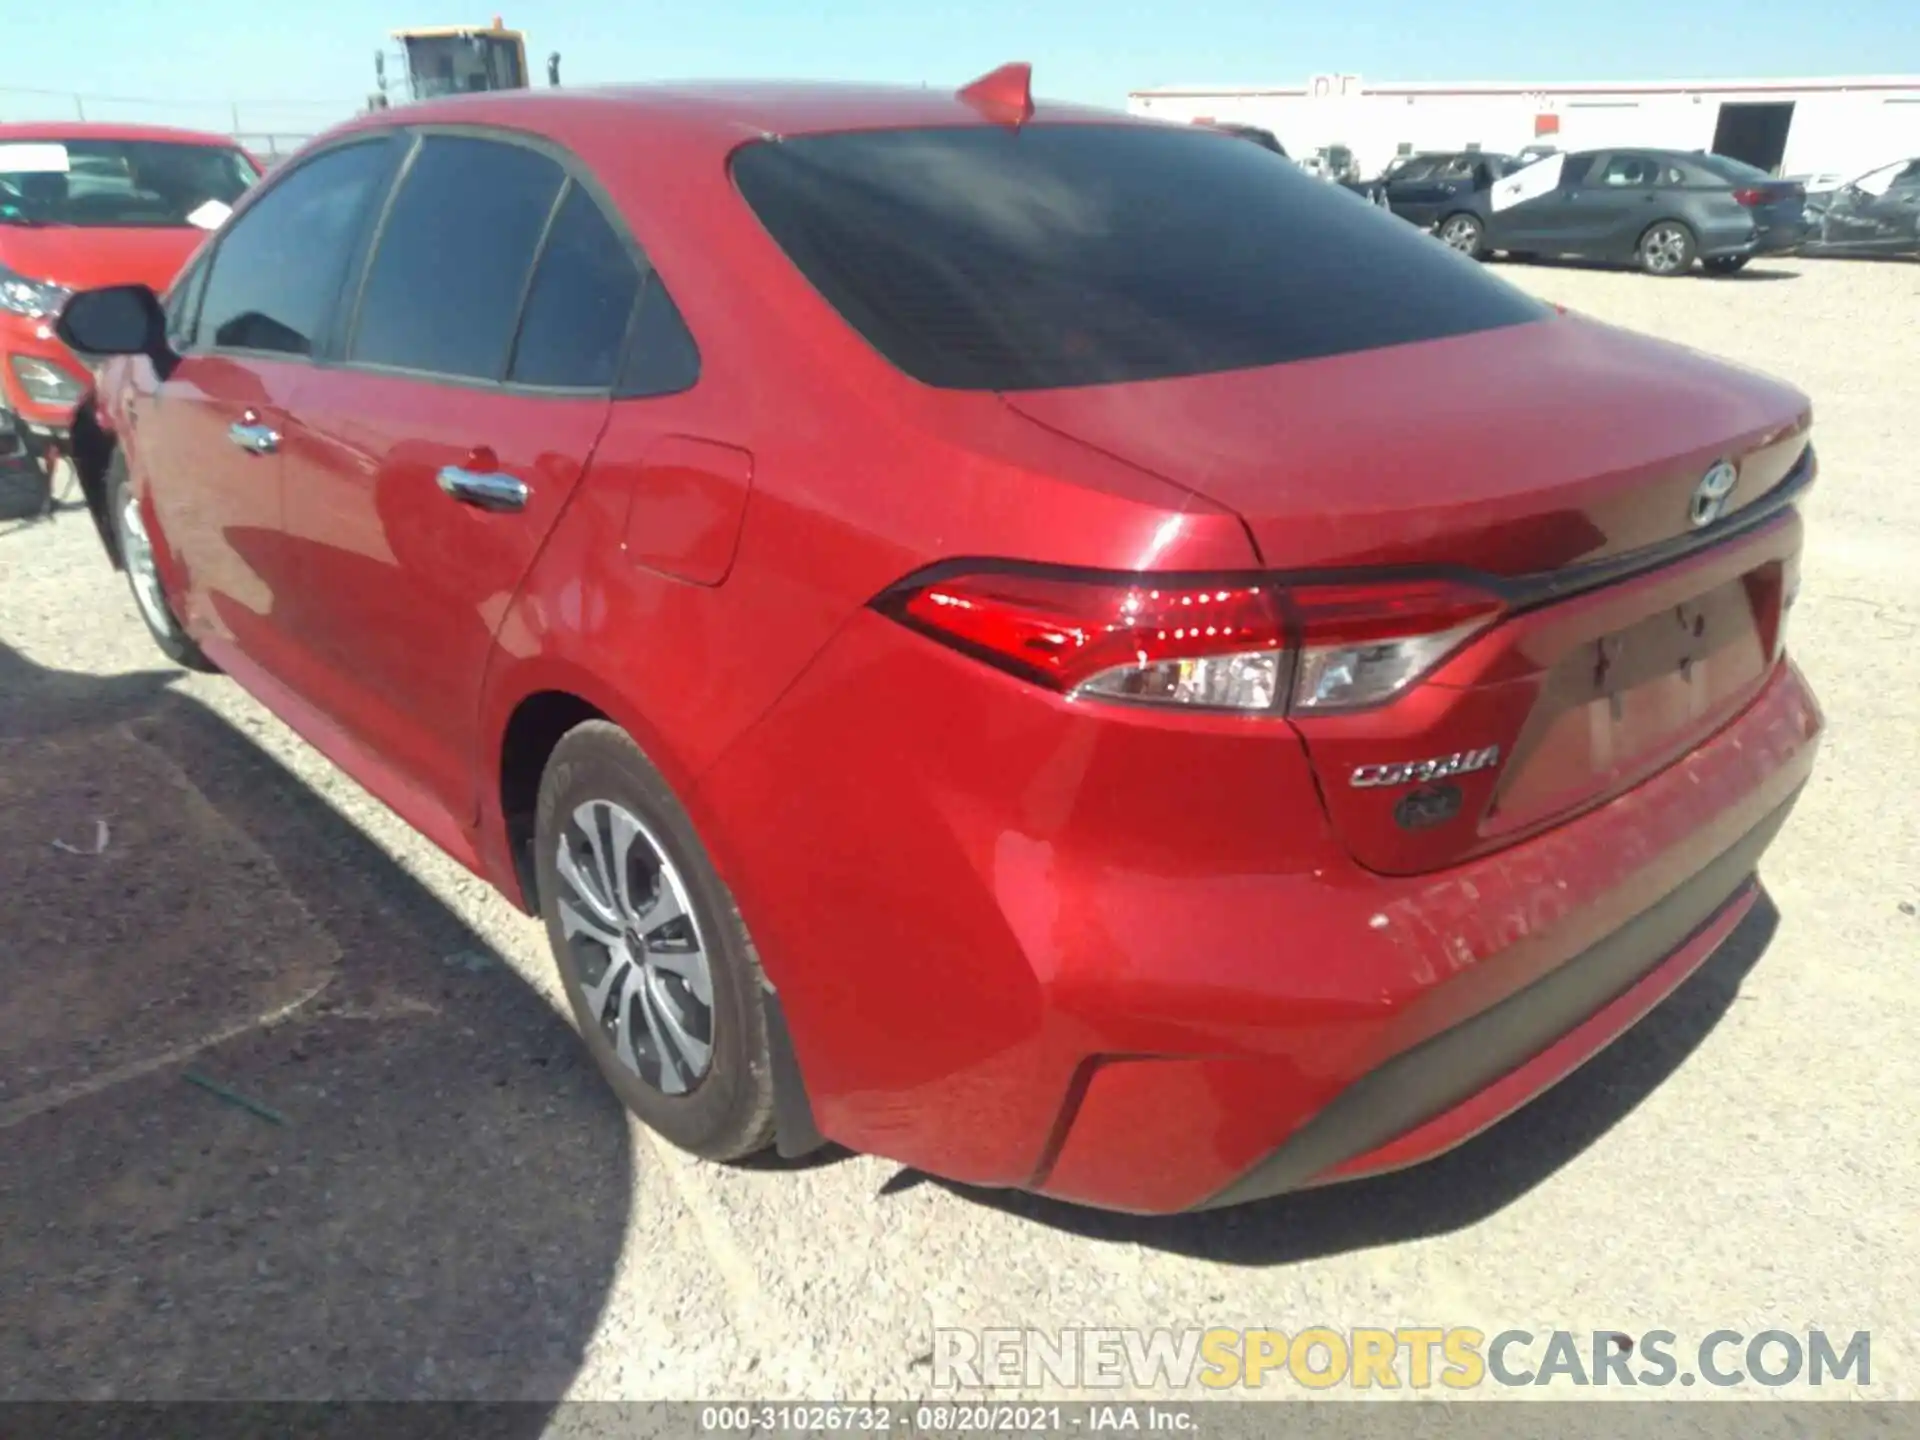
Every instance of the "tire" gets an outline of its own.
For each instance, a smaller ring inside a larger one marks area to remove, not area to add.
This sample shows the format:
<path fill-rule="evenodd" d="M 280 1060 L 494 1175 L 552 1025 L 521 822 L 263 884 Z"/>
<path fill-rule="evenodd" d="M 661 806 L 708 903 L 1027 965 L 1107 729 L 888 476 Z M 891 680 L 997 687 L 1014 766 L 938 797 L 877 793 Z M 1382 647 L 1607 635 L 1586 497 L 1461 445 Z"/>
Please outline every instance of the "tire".
<path fill-rule="evenodd" d="M 109 517 L 138 613 L 159 649 L 179 666 L 204 673 L 218 673 L 218 669 L 183 630 L 166 596 L 153 559 L 151 546 L 130 484 L 123 451 L 116 449 L 108 463 L 105 487 Z"/>
<path fill-rule="evenodd" d="M 766 1149 L 774 1140 L 773 1071 L 762 995 L 768 988 L 742 919 L 677 798 L 631 738 L 611 722 L 590 721 L 564 735 L 548 762 L 539 790 L 534 838 L 540 913 L 578 1028 L 597 1067 L 629 1110 L 674 1146 L 712 1161 L 739 1160 Z M 618 893 L 609 895 L 602 856 L 625 855 Z M 682 913 L 663 922 L 664 906 Z"/>
<path fill-rule="evenodd" d="M 1746 267 L 1749 262 L 1749 256 L 1707 259 L 1702 262 L 1703 268 L 1708 274 L 1716 276 L 1725 276 L 1737 273 Z"/>
<path fill-rule="evenodd" d="M 1650 225 L 1636 243 L 1636 258 L 1642 272 L 1661 278 L 1672 278 L 1686 274 L 1692 267 L 1698 248 L 1693 232 L 1681 221 L 1663 220 Z"/>
<path fill-rule="evenodd" d="M 22 520 L 46 514 L 50 509 L 52 497 L 51 481 L 45 469 L 23 450 L 0 458 L 0 521 Z"/>
<path fill-rule="evenodd" d="M 1482 222 L 1470 212 L 1456 212 L 1443 218 L 1436 227 L 1435 233 L 1442 243 L 1472 258 L 1480 258 L 1484 251 L 1485 230 Z"/>

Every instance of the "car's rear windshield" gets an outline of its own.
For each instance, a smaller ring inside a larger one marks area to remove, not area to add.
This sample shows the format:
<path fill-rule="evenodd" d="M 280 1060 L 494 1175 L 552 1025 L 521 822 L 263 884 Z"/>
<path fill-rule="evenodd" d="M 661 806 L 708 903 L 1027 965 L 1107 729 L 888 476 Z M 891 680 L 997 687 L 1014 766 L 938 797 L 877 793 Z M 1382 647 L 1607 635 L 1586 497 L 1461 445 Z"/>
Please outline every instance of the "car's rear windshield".
<path fill-rule="evenodd" d="M 1040 125 L 1019 129 L 981 127 L 840 133 L 751 143 L 733 157 L 734 179 L 745 200 L 800 271 L 851 326 L 901 371 L 931 386 L 967 390 L 1023 390 L 1166 378 L 1323 357 L 1525 323 L 1548 313 L 1544 306 L 1351 191 L 1317 180 L 1264 148 L 1196 128 L 1144 125 Z"/>
<path fill-rule="evenodd" d="M 1769 172 L 1743 161 L 1731 157 L 1708 153 L 1695 157 L 1699 166 L 1718 178 L 1741 184 L 1750 184 L 1760 182 L 1771 182 L 1774 178 Z"/>
<path fill-rule="evenodd" d="M 0 142 L 0 223 L 89 227 L 213 227 L 258 177 L 250 161 L 238 147 L 164 141 L 81 138 Z"/>

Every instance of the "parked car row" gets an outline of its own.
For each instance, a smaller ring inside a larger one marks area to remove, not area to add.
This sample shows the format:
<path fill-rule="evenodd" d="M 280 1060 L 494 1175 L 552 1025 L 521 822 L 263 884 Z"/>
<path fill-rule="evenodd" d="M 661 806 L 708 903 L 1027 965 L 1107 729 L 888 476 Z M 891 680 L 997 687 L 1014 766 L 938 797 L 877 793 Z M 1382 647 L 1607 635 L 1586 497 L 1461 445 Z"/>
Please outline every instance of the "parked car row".
<path fill-rule="evenodd" d="M 1896 161 L 1850 181 L 1813 187 L 1806 177 L 1781 179 L 1739 160 L 1710 153 L 1629 146 L 1564 152 L 1532 146 L 1517 156 L 1477 150 L 1424 152 L 1398 157 L 1372 180 L 1344 179 L 1339 184 L 1468 254 L 1627 262 L 1660 277 L 1682 275 L 1698 265 L 1710 275 L 1734 274 L 1759 255 L 1920 256 L 1920 159 Z"/>

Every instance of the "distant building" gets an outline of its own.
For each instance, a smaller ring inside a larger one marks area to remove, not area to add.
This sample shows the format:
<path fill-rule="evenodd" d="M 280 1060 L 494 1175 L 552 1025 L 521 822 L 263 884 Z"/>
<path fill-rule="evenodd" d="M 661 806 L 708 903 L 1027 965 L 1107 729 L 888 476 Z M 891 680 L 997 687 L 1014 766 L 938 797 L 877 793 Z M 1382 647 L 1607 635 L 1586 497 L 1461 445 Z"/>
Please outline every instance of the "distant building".
<path fill-rule="evenodd" d="M 1363 173 L 1374 173 L 1400 152 L 1471 148 L 1514 154 L 1528 144 L 1547 144 L 1569 150 L 1614 145 L 1715 150 L 1783 175 L 1826 173 L 1857 174 L 1897 158 L 1920 156 L 1920 76 L 1577 84 L 1364 82 L 1357 76 L 1323 75 L 1295 87 L 1172 87 L 1135 91 L 1129 96 L 1129 112 L 1179 122 L 1218 120 L 1270 128 L 1293 157 L 1306 157 L 1325 147 L 1347 146 Z"/>

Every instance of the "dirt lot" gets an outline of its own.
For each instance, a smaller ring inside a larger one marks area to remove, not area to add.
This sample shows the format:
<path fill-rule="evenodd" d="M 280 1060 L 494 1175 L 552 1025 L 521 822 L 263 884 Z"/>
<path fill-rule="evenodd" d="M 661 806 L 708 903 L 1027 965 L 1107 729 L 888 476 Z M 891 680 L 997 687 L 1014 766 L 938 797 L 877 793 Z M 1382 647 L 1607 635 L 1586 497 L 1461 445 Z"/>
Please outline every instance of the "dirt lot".
<path fill-rule="evenodd" d="M 1773 897 L 1706 970 L 1627 1038 L 1541 1103 L 1439 1163 L 1384 1180 L 1201 1218 L 1149 1222 L 958 1190 L 867 1157 L 729 1170 L 694 1164 L 629 1127 L 575 1051 L 537 930 L 413 836 L 228 683 L 166 668 L 81 514 L 0 535 L 0 1396 L 895 1396 L 925 1393 L 934 1326 L 1471 1326 L 1580 1330 L 1872 1330 L 1872 1396 L 1920 1397 L 1910 1298 L 1920 1293 L 1920 1145 L 1906 1102 L 1920 1090 L 1920 817 L 1907 786 L 1920 727 L 1920 499 L 1920 266 L 1787 262 L 1723 283 L 1508 265 L 1502 273 L 1552 300 L 1784 374 L 1815 397 L 1823 471 L 1792 640 L 1833 722 L 1820 772 L 1764 870 Z"/>

